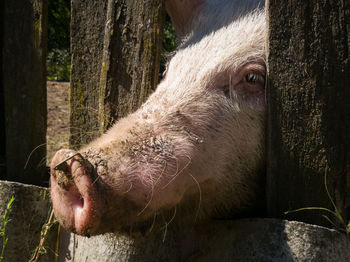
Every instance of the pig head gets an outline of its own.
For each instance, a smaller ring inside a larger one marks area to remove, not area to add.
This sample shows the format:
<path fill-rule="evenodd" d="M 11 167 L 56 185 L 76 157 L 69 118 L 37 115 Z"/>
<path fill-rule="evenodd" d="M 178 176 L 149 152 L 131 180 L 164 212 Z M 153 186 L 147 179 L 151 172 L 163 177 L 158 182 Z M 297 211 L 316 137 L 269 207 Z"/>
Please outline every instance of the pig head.
<path fill-rule="evenodd" d="M 124 232 L 146 228 L 159 224 L 190 224 L 200 220 L 216 218 L 230 218 L 257 207 L 262 198 L 264 178 L 259 171 L 264 165 L 264 137 L 266 106 L 264 85 L 265 81 L 265 16 L 262 1 L 216 0 L 166 0 L 166 6 L 178 33 L 183 39 L 176 53 L 170 61 L 165 76 L 153 94 L 136 112 L 119 121 L 106 133 L 77 152 L 70 150 L 59 150 L 51 162 L 51 197 L 56 218 L 67 229 L 82 235 L 92 235 L 114 231 Z"/>

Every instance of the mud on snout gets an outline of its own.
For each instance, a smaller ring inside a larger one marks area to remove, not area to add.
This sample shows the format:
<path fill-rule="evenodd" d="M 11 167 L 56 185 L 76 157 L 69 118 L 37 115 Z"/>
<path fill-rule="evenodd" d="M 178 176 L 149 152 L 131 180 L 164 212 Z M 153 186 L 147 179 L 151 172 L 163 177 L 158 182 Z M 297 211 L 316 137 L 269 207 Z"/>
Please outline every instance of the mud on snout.
<path fill-rule="evenodd" d="M 67 230 L 86 236 L 116 231 L 125 231 L 131 226 L 139 225 L 148 220 L 152 220 L 156 216 L 158 211 L 168 207 L 172 208 L 181 201 L 184 192 L 189 181 L 184 177 L 179 178 L 181 173 L 190 166 L 190 158 L 174 157 L 173 148 L 163 138 L 151 136 L 144 136 L 144 139 L 137 139 L 138 142 L 125 140 L 113 142 L 107 147 L 96 149 L 92 147 L 86 148 L 79 153 L 72 150 L 63 149 L 57 152 L 51 163 L 51 197 L 56 218 Z M 111 148 L 119 150 L 110 153 Z M 136 134 L 131 132 L 132 136 Z"/>

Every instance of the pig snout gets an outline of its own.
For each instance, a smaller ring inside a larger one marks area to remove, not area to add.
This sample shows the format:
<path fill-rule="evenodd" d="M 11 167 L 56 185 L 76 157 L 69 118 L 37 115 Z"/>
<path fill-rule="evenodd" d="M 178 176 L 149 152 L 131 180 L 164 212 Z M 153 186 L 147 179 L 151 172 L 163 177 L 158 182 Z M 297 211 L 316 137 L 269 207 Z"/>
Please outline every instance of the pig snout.
<path fill-rule="evenodd" d="M 71 150 L 64 149 L 57 152 L 51 163 L 51 197 L 56 219 L 68 230 L 82 235 L 89 236 L 114 231 L 126 232 L 132 227 L 142 226 L 150 217 L 155 216 L 159 208 L 175 206 L 181 199 L 185 185 L 189 183 L 187 179 L 177 179 L 183 170 L 188 167 L 190 160 L 179 156 L 175 160 L 174 155 L 178 155 L 164 138 L 155 137 L 145 131 L 137 133 L 132 130 L 126 130 L 130 136 L 127 140 L 122 132 L 115 136 L 122 138 L 111 141 L 98 150 L 95 146 L 103 144 L 102 140 L 92 144 L 78 152 Z"/>
<path fill-rule="evenodd" d="M 89 161 L 85 159 L 79 154 L 71 150 L 60 150 L 55 155 L 51 164 L 51 197 L 56 218 L 60 221 L 63 226 L 69 230 L 84 235 L 89 235 L 91 231 L 95 231 L 99 224 L 99 212 L 97 212 L 99 206 L 100 206 L 97 192 L 93 177 L 94 171 L 93 167 Z"/>

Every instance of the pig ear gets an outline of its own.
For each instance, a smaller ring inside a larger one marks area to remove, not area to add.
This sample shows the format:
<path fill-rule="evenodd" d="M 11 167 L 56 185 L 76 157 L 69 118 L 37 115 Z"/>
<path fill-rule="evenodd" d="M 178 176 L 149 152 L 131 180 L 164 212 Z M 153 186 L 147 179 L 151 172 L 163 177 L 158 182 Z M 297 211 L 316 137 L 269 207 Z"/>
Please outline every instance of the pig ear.
<path fill-rule="evenodd" d="M 168 13 L 171 18 L 175 28 L 176 32 L 179 36 L 183 36 L 186 33 L 188 24 L 191 20 L 194 14 L 200 5 L 203 4 L 204 0 L 166 0 L 165 3 L 166 8 Z"/>

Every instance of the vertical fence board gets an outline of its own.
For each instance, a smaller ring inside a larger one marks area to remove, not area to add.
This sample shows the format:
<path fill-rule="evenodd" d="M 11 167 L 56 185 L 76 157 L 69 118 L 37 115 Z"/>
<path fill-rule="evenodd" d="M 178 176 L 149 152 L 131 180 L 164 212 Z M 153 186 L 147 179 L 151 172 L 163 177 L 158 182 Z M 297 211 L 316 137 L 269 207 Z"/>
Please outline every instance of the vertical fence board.
<path fill-rule="evenodd" d="M 91 3 L 84 1 L 73 0 L 72 5 L 72 23 L 71 27 L 72 41 L 71 109 L 71 132 L 70 143 L 73 148 L 77 148 L 81 145 L 85 144 L 104 131 L 117 119 L 136 109 L 143 103 L 151 92 L 155 89 L 158 79 L 164 9 L 163 1 L 138 1 L 122 0 Z M 98 5 L 93 8 L 89 5 Z M 86 5 L 83 9 L 82 5 Z"/>
<path fill-rule="evenodd" d="M 70 88 L 71 88 L 70 95 L 71 110 L 70 115 L 70 146 L 73 148 L 79 148 L 80 145 L 85 144 L 90 141 L 98 135 L 98 107 L 99 97 L 98 86 L 101 69 L 105 23 L 106 19 L 107 1 L 94 1 L 72 0 L 71 4 L 71 46 L 72 62 Z"/>
<path fill-rule="evenodd" d="M 6 134 L 6 160 L 7 180 L 36 184 L 42 184 L 45 179 L 46 168 L 45 166 L 46 144 L 46 122 L 47 118 L 46 99 L 46 83 L 45 74 L 47 35 L 47 2 L 43 0 L 19 0 L 17 1 L 4 1 L 3 18 L 3 44 L 2 49 L 3 79 Z"/>
<path fill-rule="evenodd" d="M 120 0 L 116 1 L 110 0 L 109 3 L 104 42 L 104 51 L 102 65 L 100 85 L 100 93 L 99 116 L 100 132 L 105 131 L 115 120 L 125 116 L 129 113 L 136 110 L 147 98 L 156 87 L 158 80 L 164 18 L 164 6 L 162 0 L 150 1 L 136 1 Z"/>
<path fill-rule="evenodd" d="M 1 19 L 4 15 L 4 1 L 1 1 L 0 4 L 0 58 L 0 180 L 2 180 L 6 178 L 6 161 L 5 163 L 6 156 L 6 152 L 5 148 L 6 144 L 5 129 L 4 98 L 3 76 L 2 52 L 3 46 L 3 29 L 4 23 L 3 19 Z"/>
<path fill-rule="evenodd" d="M 268 137 L 268 172 L 267 185 L 268 211 L 271 216 L 281 217 L 284 211 L 305 207 L 318 206 L 333 209 L 325 190 L 324 181 L 326 166 L 329 166 L 328 177 L 328 187 L 335 202 L 345 219 L 350 218 L 350 65 L 350 2 L 346 0 L 333 1 L 327 0 L 298 1 L 294 0 L 286 2 L 270 0 L 267 3 L 268 25 L 268 101 L 269 106 Z M 326 221 L 319 212 L 304 211 L 292 214 L 286 217 L 323 225 Z"/>

